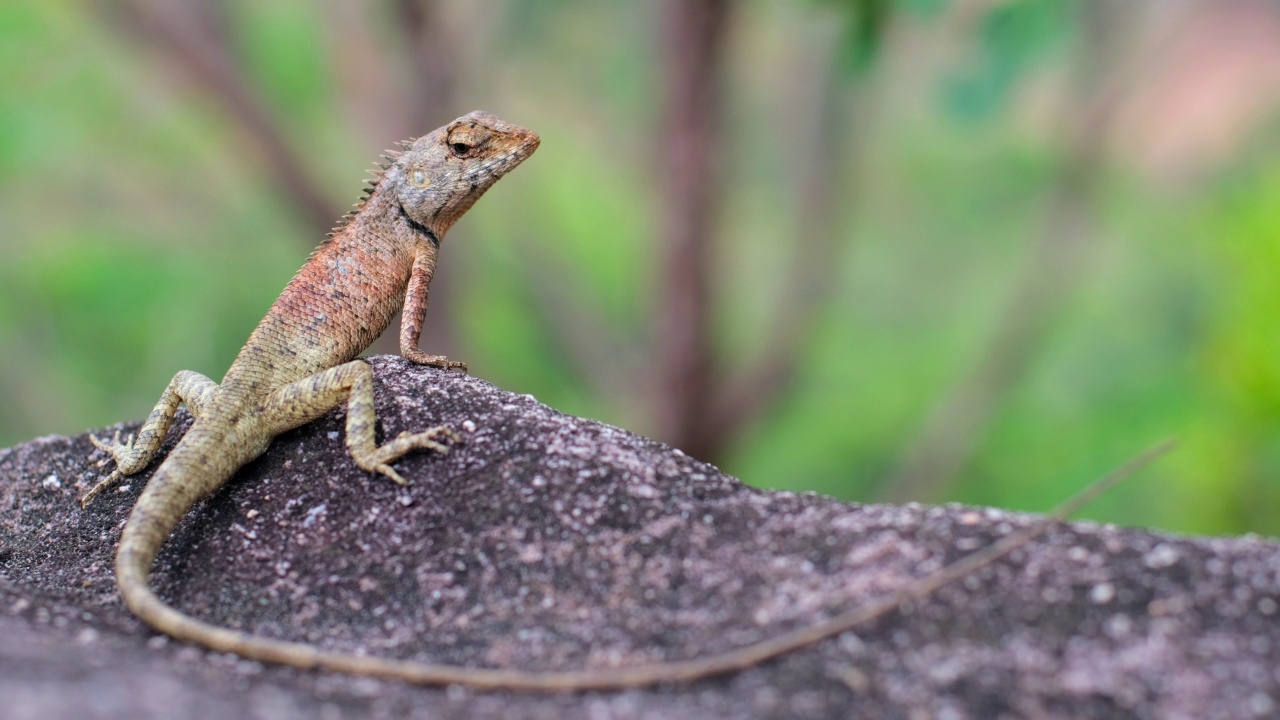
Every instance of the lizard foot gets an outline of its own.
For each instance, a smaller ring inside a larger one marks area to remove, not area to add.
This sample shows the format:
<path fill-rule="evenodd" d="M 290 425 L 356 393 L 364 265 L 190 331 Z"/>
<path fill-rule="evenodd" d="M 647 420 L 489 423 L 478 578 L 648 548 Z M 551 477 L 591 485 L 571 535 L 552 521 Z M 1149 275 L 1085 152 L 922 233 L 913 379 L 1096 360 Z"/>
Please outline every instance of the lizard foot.
<path fill-rule="evenodd" d="M 92 444 L 97 448 L 112 454 L 114 456 L 117 448 L 124 448 L 132 446 L 133 436 L 129 435 L 126 439 L 125 443 L 120 443 L 120 431 L 117 430 L 110 442 L 100 440 L 96 435 L 90 434 L 89 438 Z"/>
<path fill-rule="evenodd" d="M 109 453 L 115 461 L 120 472 L 125 475 L 131 475 L 141 470 L 146 465 L 150 458 L 146 452 L 135 445 L 135 435 L 129 434 L 121 443 L 119 431 L 117 431 L 110 442 L 103 441 L 93 435 L 89 436 L 90 441 L 99 449 Z"/>
<path fill-rule="evenodd" d="M 455 443 L 462 442 L 462 437 L 447 427 L 439 426 L 419 433 L 402 432 L 397 437 L 374 450 L 369 456 L 357 459 L 357 463 L 364 469 L 382 474 L 400 485 L 412 484 L 389 465 L 404 455 L 415 450 L 431 450 L 440 454 L 448 454 L 450 448 L 439 440 L 445 440 Z"/>
<path fill-rule="evenodd" d="M 430 355 L 420 352 L 402 355 L 407 359 L 414 363 L 447 370 L 458 370 L 465 375 L 468 371 L 466 362 L 449 360 L 446 356 L 440 355 Z"/>

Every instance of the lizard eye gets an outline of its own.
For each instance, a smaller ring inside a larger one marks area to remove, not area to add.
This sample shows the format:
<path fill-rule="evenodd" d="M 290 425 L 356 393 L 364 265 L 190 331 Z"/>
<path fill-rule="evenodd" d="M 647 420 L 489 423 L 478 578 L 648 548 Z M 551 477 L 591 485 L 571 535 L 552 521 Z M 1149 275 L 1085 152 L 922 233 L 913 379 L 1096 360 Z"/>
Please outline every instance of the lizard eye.
<path fill-rule="evenodd" d="M 460 142 L 455 142 L 450 144 L 450 152 L 456 157 L 464 157 L 472 148 L 472 146 L 466 143 Z"/>
<path fill-rule="evenodd" d="M 418 187 L 427 187 L 427 177 L 425 172 L 421 170 L 414 170 L 410 175 L 410 180 L 412 184 Z"/>

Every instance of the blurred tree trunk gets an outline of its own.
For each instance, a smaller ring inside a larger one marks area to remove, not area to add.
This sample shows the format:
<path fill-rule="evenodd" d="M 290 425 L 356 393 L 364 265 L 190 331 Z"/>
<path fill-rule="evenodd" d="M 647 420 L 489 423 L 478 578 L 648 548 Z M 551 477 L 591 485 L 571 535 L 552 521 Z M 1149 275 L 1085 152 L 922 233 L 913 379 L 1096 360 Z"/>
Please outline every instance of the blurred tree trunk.
<path fill-rule="evenodd" d="M 721 91 L 725 33 L 731 20 L 729 3 L 704 1 L 692 3 L 668 2 L 663 19 L 666 87 L 663 132 L 659 139 L 663 188 L 660 210 L 663 214 L 662 286 L 654 299 L 659 308 L 655 353 L 654 417 L 659 436 L 693 456 L 718 465 L 745 428 L 768 412 L 790 389 L 835 284 L 837 212 L 851 201 L 844 175 L 846 151 L 855 144 L 849 99 L 861 71 L 840 64 L 849 37 L 833 35 L 827 44 L 815 48 L 797 89 L 779 90 L 778 98 L 804 96 L 789 113 L 784 135 L 799 139 L 794 150 L 795 242 L 789 266 L 778 270 L 784 276 L 774 315 L 757 354 L 732 358 L 733 362 L 718 362 L 712 327 L 715 221 L 721 195 L 720 166 L 724 156 Z M 779 182 L 777 213 L 786 212 L 785 187 Z M 751 148 L 733 148 L 733 153 L 751 153 Z"/>
<path fill-rule="evenodd" d="M 662 215 L 659 288 L 655 288 L 656 322 L 654 418 L 661 438 L 695 457 L 713 462 L 721 452 L 722 440 L 711 433 L 708 418 L 715 370 L 710 328 L 713 225 L 720 195 L 722 93 L 721 80 L 726 31 L 732 6 L 729 0 L 667 0 L 663 6 L 660 31 L 664 60 L 665 93 L 657 153 L 662 188 L 659 209 Z"/>

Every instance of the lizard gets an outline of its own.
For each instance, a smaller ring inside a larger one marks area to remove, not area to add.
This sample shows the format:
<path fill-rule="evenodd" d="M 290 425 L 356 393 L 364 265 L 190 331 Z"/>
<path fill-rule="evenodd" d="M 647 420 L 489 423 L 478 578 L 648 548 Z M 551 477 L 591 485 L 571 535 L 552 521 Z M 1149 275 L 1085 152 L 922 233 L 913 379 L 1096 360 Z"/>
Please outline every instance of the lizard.
<path fill-rule="evenodd" d="M 180 403 L 195 417 L 187 431 L 155 471 L 130 512 L 116 553 L 116 583 L 129 610 L 152 628 L 183 641 L 260 661 L 435 685 L 460 685 L 483 689 L 546 691 L 611 690 L 696 680 L 747 668 L 871 621 L 964 576 L 1027 543 L 1091 499 L 1167 450 L 1168 444 L 1155 447 L 1089 487 L 1044 518 L 893 592 L 814 624 L 718 654 L 628 667 L 551 671 L 478 668 L 395 660 L 327 651 L 309 644 L 265 638 L 205 623 L 166 604 L 148 585 L 154 559 L 176 526 L 198 500 L 225 485 L 240 467 L 266 451 L 276 435 L 311 421 L 346 402 L 346 446 L 360 468 L 409 484 L 390 464 L 415 449 L 445 453 L 462 438 L 445 426 L 401 435 L 380 446 L 376 444 L 372 368 L 357 356 L 401 313 L 400 353 L 414 363 L 466 372 L 466 364 L 426 353 L 417 348 L 440 243 L 447 230 L 499 179 L 533 153 L 540 141 L 536 133 L 475 111 L 402 146 L 376 173 L 362 200 L 296 274 L 252 334 L 219 384 L 193 371 L 177 372 L 136 436 L 106 442 L 90 435 L 92 443 L 113 457 L 117 467 L 82 498 L 82 506 L 123 477 L 141 472 L 157 456 Z"/>

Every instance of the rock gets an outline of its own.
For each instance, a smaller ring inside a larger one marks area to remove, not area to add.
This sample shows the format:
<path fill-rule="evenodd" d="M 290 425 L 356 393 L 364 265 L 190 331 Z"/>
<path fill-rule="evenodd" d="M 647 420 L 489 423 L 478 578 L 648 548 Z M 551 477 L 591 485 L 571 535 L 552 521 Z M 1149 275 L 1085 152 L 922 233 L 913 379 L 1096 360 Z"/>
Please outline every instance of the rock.
<path fill-rule="evenodd" d="M 693 657 L 730 648 L 814 622 L 901 586 L 1035 519 L 985 508 L 858 505 L 815 495 L 759 491 L 663 445 L 594 421 L 571 417 L 477 379 L 375 357 L 382 437 L 441 423 L 462 431 L 466 442 L 448 455 L 415 454 L 396 466 L 417 484 L 405 489 L 355 468 L 343 445 L 342 415 L 337 412 L 286 436 L 186 518 L 159 557 L 153 584 L 176 608 L 218 624 L 345 651 L 477 666 L 569 669 Z M 153 633 L 126 612 L 113 587 L 112 554 L 121 527 L 149 471 L 81 511 L 75 498 L 110 469 L 85 436 L 43 438 L 0 452 L 0 713 L 6 718 L 610 718 L 1085 717 L 1242 718 L 1280 717 L 1280 544 L 1256 539 L 1188 538 L 1084 523 L 1062 524 L 1031 545 L 922 601 L 848 634 L 745 671 L 699 683 L 623 692 L 546 695 L 430 688 L 266 665 L 188 646 Z"/>

